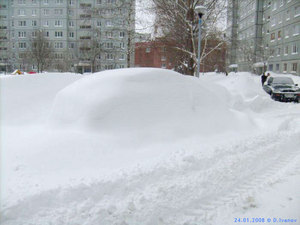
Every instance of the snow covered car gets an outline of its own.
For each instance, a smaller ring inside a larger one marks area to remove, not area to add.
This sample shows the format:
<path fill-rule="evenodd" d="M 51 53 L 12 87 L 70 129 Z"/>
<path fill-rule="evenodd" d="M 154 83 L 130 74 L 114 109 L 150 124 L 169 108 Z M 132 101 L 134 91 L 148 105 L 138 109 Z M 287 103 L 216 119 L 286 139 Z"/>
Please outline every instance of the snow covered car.
<path fill-rule="evenodd" d="M 263 85 L 263 89 L 269 94 L 270 94 L 271 98 L 278 101 L 289 102 L 293 101 L 296 102 L 300 102 L 300 89 L 297 84 L 295 84 L 293 80 L 289 77 L 269 77 L 265 85 Z"/>

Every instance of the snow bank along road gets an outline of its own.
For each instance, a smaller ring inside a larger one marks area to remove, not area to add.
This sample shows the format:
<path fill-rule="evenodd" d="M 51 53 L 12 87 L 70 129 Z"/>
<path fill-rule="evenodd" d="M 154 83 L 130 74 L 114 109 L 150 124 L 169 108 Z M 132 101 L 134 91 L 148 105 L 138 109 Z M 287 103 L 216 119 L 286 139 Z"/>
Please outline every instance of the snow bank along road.
<path fill-rule="evenodd" d="M 1 77 L 1 101 L 4 106 L 1 112 L 3 121 L 1 127 L 3 135 L 1 158 L 1 224 L 9 225 L 30 224 L 169 224 L 235 224 L 235 218 L 292 219 L 297 221 L 283 224 L 300 224 L 300 104 L 275 103 L 262 91 L 259 78 L 246 73 L 231 74 L 227 77 L 215 74 L 208 74 L 198 80 L 181 76 L 164 70 L 141 69 L 104 72 L 83 78 L 71 75 L 54 74 L 32 77 Z M 34 82 L 35 88 L 25 89 Z M 16 110 L 24 112 L 20 117 Z M 18 101 L 21 92 L 23 97 Z M 294 78 L 299 84 L 300 79 Z M 30 104 L 30 110 L 25 106 Z"/>

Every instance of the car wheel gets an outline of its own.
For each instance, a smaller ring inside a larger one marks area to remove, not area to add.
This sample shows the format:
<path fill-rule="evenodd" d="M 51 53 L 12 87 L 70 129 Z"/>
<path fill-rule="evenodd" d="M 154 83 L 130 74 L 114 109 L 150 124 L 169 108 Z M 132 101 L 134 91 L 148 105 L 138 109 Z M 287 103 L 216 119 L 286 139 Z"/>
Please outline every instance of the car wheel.
<path fill-rule="evenodd" d="M 271 91 L 270 94 L 271 98 L 275 100 L 275 96 L 274 95 Z"/>

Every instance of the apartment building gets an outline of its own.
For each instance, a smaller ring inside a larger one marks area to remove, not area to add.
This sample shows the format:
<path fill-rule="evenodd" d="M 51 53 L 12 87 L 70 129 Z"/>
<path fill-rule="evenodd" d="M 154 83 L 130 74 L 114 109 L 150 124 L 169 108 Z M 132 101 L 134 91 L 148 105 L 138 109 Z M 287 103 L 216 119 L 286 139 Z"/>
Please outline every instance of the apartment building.
<path fill-rule="evenodd" d="M 50 44 L 52 51 L 52 60 L 48 70 L 70 71 L 87 72 L 118 68 L 124 68 L 134 64 L 133 56 L 134 42 L 135 6 L 135 0 L 1 0 L 1 7 L 0 11 L 1 19 L 0 36 L 2 49 L 5 50 L 0 52 L 0 69 L 4 70 L 3 65 L 9 70 L 17 69 L 32 70 L 36 68 L 35 62 L 28 57 L 27 53 L 38 32 L 42 32 L 45 37 Z"/>
<path fill-rule="evenodd" d="M 233 60 L 227 60 L 227 65 L 233 64 L 237 64 L 240 71 L 250 71 L 260 73 L 265 69 L 280 73 L 288 73 L 300 75 L 300 54 L 299 50 L 300 46 L 300 0 L 295 0 L 229 0 L 228 16 L 227 34 L 231 43 L 231 48 L 229 48 L 228 56 Z M 234 14 L 234 8 L 237 12 Z M 232 38 L 236 35 L 236 39 Z"/>

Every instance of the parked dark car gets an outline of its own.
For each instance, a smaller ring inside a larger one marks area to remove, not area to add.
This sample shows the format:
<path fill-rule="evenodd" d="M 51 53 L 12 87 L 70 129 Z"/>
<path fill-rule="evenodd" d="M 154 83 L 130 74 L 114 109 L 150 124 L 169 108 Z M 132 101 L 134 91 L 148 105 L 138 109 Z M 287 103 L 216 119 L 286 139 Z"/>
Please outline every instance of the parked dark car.
<path fill-rule="evenodd" d="M 296 102 L 300 102 L 300 89 L 297 84 L 295 84 L 291 77 L 269 77 L 267 80 L 265 85 L 263 85 L 263 89 L 269 94 L 270 94 L 271 98 L 277 101 L 288 102 L 292 102 L 292 101 Z"/>

